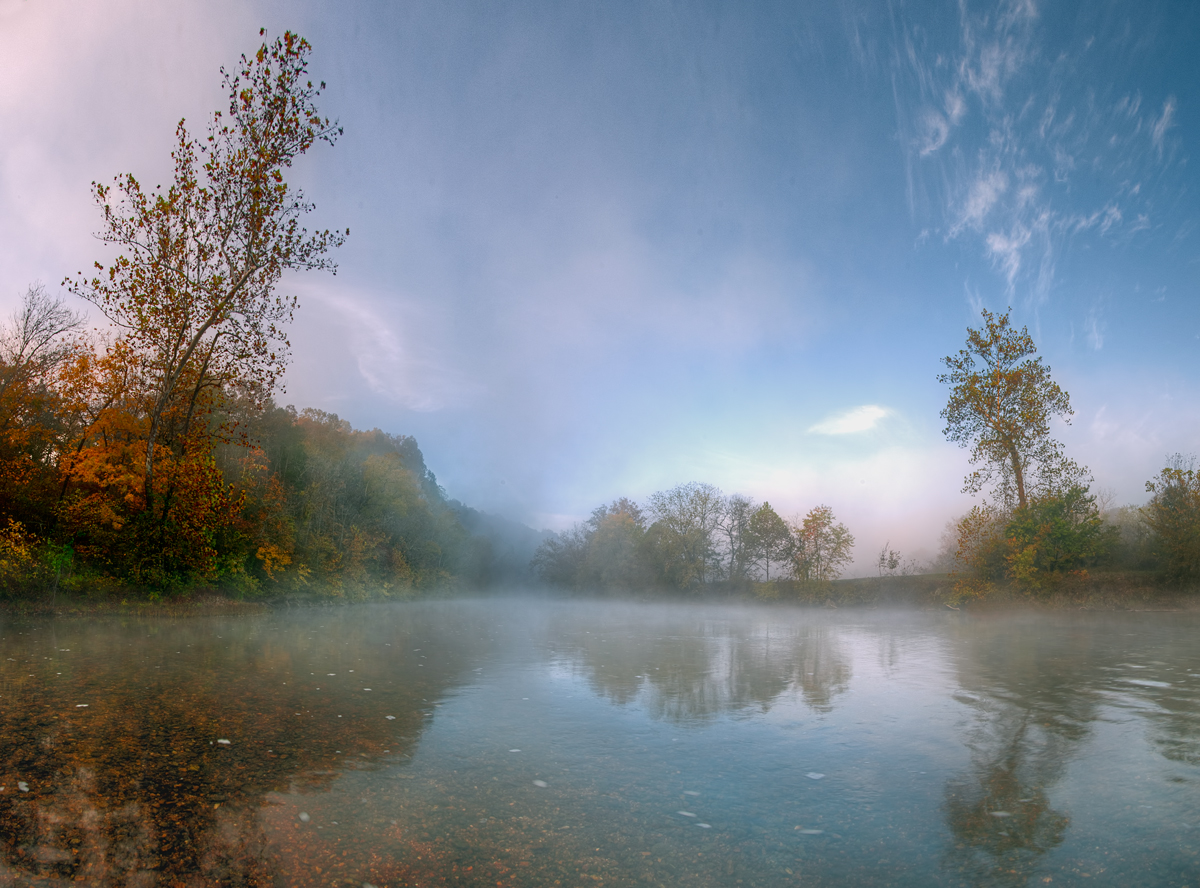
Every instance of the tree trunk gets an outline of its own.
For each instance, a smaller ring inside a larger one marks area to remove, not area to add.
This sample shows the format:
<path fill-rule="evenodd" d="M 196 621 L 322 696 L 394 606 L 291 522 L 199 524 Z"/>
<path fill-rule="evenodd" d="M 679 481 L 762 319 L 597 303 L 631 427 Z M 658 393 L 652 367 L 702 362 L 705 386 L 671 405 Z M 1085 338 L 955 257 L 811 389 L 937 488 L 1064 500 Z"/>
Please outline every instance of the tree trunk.
<path fill-rule="evenodd" d="M 1026 508 L 1027 502 L 1023 470 L 1020 457 L 1015 447 L 1010 446 L 1009 451 L 1014 473 L 1015 482 L 1017 487 L 1018 503 L 1020 508 Z"/>

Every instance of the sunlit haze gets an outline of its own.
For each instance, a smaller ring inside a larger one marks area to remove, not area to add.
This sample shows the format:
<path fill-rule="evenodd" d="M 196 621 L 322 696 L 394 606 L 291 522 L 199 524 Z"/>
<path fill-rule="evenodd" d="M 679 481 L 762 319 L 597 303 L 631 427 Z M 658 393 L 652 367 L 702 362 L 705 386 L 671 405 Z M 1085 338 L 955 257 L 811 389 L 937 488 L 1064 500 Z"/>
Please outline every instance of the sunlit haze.
<path fill-rule="evenodd" d="M 448 496 L 539 528 L 563 529 L 602 503 L 698 480 L 769 502 L 784 516 L 827 502 L 858 539 L 856 572 L 864 573 L 886 539 L 906 555 L 932 556 L 946 520 L 965 511 L 966 452 L 943 440 L 941 358 L 959 350 L 980 309 L 1006 310 L 1030 332 L 1076 412 L 1056 433 L 1117 502 L 1138 502 L 1168 453 L 1197 450 L 1200 325 L 1200 171 L 1189 160 L 1200 133 L 1200 5 L 1185 2 L 495 3 L 0 2 L 0 311 L 7 315 L 35 280 L 57 293 L 63 278 L 107 258 L 88 184 L 130 171 L 146 185 L 169 182 L 174 125 L 184 116 L 197 134 L 224 101 L 219 69 L 289 28 L 312 41 L 311 74 L 329 84 L 320 107 L 345 129 L 336 146 L 318 145 L 295 166 L 292 179 L 317 206 L 309 227 L 350 228 L 337 273 L 288 276 L 282 286 L 301 297 L 283 403 L 335 412 L 355 425 L 415 436 Z"/>

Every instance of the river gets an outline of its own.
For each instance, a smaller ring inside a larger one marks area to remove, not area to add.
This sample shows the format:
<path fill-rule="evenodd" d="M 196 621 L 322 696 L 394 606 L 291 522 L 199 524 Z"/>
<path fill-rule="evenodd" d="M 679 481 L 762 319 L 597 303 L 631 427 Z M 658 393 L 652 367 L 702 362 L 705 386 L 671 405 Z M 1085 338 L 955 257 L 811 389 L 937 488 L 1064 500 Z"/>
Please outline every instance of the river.
<path fill-rule="evenodd" d="M 2 619 L 0 632 L 0 885 L 663 886 L 1200 885 L 1200 615 L 1172 613 L 994 613 L 803 609 L 783 607 L 480 599 L 279 611 L 252 617 Z"/>

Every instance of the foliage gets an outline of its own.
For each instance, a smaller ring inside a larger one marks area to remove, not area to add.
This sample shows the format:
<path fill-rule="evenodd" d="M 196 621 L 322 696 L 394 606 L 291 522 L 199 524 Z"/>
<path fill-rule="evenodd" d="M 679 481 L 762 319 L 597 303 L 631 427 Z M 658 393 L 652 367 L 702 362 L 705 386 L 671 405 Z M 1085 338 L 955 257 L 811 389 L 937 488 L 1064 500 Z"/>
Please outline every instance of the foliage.
<path fill-rule="evenodd" d="M 59 299 L 50 298 L 39 284 L 28 288 L 21 306 L 8 323 L 0 327 L 0 511 L 34 531 L 45 533 L 53 523 L 53 492 L 57 479 L 54 463 L 67 438 L 59 380 L 61 370 L 81 348 L 77 335 L 83 319 L 67 309 Z"/>
<path fill-rule="evenodd" d="M 318 113 L 314 102 L 322 89 L 306 79 L 309 43 L 289 32 L 271 43 L 264 43 L 252 58 L 243 57 L 237 74 L 222 72 L 229 99 L 227 116 L 215 113 L 204 138 L 192 138 L 182 120 L 177 127 L 174 180 L 167 190 L 144 191 L 134 175 L 119 176 L 111 186 L 93 184 L 94 197 L 105 218 L 99 239 L 121 250 L 110 264 L 95 263 L 96 275 L 66 281 L 73 292 L 98 306 L 118 332 L 137 424 L 125 427 L 137 438 L 141 489 L 130 504 L 146 528 L 154 525 L 164 546 L 196 547 L 196 539 L 167 540 L 167 529 L 175 527 L 186 536 L 194 515 L 173 515 L 188 499 L 174 485 L 191 481 L 189 452 L 211 448 L 214 437 L 228 430 L 205 420 L 228 392 L 237 389 L 264 405 L 286 364 L 288 345 L 283 326 L 290 321 L 297 301 L 274 292 L 284 270 L 333 269 L 325 254 L 345 237 L 328 231 L 309 234 L 299 219 L 313 208 L 285 182 L 284 171 L 317 141 L 333 143 L 341 129 Z M 174 571 L 168 557 L 151 572 Z M 191 566 L 206 573 L 203 555 Z"/>
<path fill-rule="evenodd" d="M 1110 561 L 1119 535 L 1101 516 L 1094 497 L 1083 487 L 1076 485 L 1060 494 L 1040 496 L 1009 512 L 993 506 L 976 506 L 958 522 L 958 548 L 954 558 L 961 568 L 956 574 L 955 592 L 959 599 L 978 597 L 990 591 L 997 582 L 1008 581 L 1026 593 L 1035 594 L 1052 590 L 1068 577 L 1086 575 L 1087 570 Z"/>
<path fill-rule="evenodd" d="M 726 503 L 719 489 L 711 485 L 693 482 L 650 495 L 647 510 L 654 520 L 647 533 L 647 541 L 656 578 L 661 586 L 679 589 L 696 589 L 717 576 L 721 569 L 717 546 L 717 534 L 725 515 Z"/>
<path fill-rule="evenodd" d="M 735 593 L 750 587 L 758 598 L 779 597 L 777 581 L 790 577 L 802 584 L 820 584 L 837 578 L 849 562 L 854 541 L 847 528 L 836 521 L 827 505 L 813 509 L 799 525 L 789 526 L 766 501 L 759 506 L 743 495 L 724 496 L 712 485 L 692 483 L 652 494 L 644 510 L 626 498 L 596 509 L 588 520 L 542 542 L 530 565 L 545 583 L 578 591 L 651 588 L 696 594 L 722 589 Z"/>
<path fill-rule="evenodd" d="M 748 527 L 750 560 L 754 567 L 761 567 L 763 579 L 768 582 L 771 580 L 771 564 L 784 565 L 789 561 L 792 544 L 791 532 L 786 522 L 775 511 L 768 502 L 764 502 L 751 514 Z"/>
<path fill-rule="evenodd" d="M 401 594 L 479 573 L 487 543 L 468 536 L 412 438 L 355 430 L 334 414 L 275 407 L 270 397 L 289 356 L 286 332 L 297 302 L 275 290 L 285 270 L 335 269 L 327 255 L 349 232 L 308 232 L 300 222 L 313 208 L 285 179 L 290 166 L 320 140 L 332 144 L 341 131 L 315 108 L 322 89 L 306 77 L 310 44 L 290 32 L 260 48 L 231 74 L 222 69 L 229 110 L 214 115 L 203 138 L 193 138 L 182 120 L 176 130 L 173 179 L 169 187 L 145 190 L 131 174 L 92 189 L 104 217 L 99 239 L 114 248 L 115 259 L 66 282 L 69 290 L 100 308 L 110 323 L 109 334 L 81 335 L 81 319 L 38 287 L 29 288 L 22 310 L 0 332 L 0 528 L 0 589 L 33 594 L 85 576 L 139 588 L 152 597 L 215 585 L 243 593 L 309 588 L 338 595 Z"/>
<path fill-rule="evenodd" d="M 993 505 L 976 505 L 956 523 L 956 547 L 953 559 L 956 568 L 954 572 L 954 597 L 958 600 L 981 597 L 990 592 L 996 579 L 1003 575 L 1005 554 L 1004 547 L 1004 527 L 1007 514 Z"/>
<path fill-rule="evenodd" d="M 1072 412 L 1068 396 L 1052 379 L 1041 358 L 1032 358 L 1037 350 L 1026 328 L 1016 331 L 1009 322 L 1010 311 L 998 316 L 984 310 L 981 329 L 968 328 L 967 348 L 942 360 L 950 372 L 939 375 L 938 381 L 951 386 L 950 398 L 941 415 L 946 421 L 944 433 L 948 439 L 971 449 L 971 464 L 979 467 L 965 478 L 964 492 L 977 493 L 992 484 L 995 502 L 1002 508 L 1025 507 L 1032 496 L 1053 494 L 1089 480 L 1086 471 L 1064 455 L 1062 445 L 1050 436 L 1050 421 L 1057 416 L 1068 422 Z"/>
<path fill-rule="evenodd" d="M 1103 522 L 1093 497 L 1086 488 L 1075 485 L 1059 496 L 1041 497 L 1014 511 L 1005 528 L 1007 576 L 1027 592 L 1047 591 L 1068 575 L 1078 575 L 1108 559 L 1116 543 L 1115 531 Z"/>
<path fill-rule="evenodd" d="M 1200 474 L 1195 467 L 1195 459 L 1175 454 L 1155 479 L 1146 482 L 1146 489 L 1151 495 L 1151 499 L 1142 510 L 1142 514 L 1154 537 L 1151 545 L 1164 575 L 1175 582 L 1194 581 L 1200 577 Z"/>
<path fill-rule="evenodd" d="M 10 589 L 15 585 L 23 585 L 27 582 L 30 569 L 33 563 L 33 555 L 29 537 L 22 525 L 10 517 L 5 527 L 0 527 L 0 588 Z"/>
<path fill-rule="evenodd" d="M 831 508 L 825 504 L 810 510 L 799 525 L 793 526 L 792 568 L 796 579 L 804 583 L 826 583 L 838 578 L 846 565 L 852 561 L 851 551 L 855 541 L 844 524 L 837 523 Z"/>
<path fill-rule="evenodd" d="M 412 437 L 388 435 L 379 430 L 357 431 L 335 414 L 271 407 L 257 424 L 252 413 L 239 419 L 261 444 L 252 459 L 238 459 L 242 448 L 228 447 L 226 473 L 239 472 L 250 495 L 244 510 L 249 531 L 244 547 L 249 571 L 260 580 L 298 589 L 314 582 L 338 595 L 360 596 L 371 588 L 399 595 L 458 577 L 470 556 L 471 542 L 450 508 Z"/>
<path fill-rule="evenodd" d="M 648 549 L 644 511 L 634 501 L 621 497 L 609 505 L 597 507 L 586 521 L 561 534 L 555 534 L 544 540 L 535 552 L 531 565 L 535 573 L 547 584 L 579 591 L 596 590 L 631 590 L 645 586 L 650 579 L 646 556 Z"/>
<path fill-rule="evenodd" d="M 1115 564 L 1134 570 L 1146 570 L 1155 568 L 1158 562 L 1155 552 L 1157 539 L 1146 519 L 1143 508 L 1135 505 L 1125 505 L 1101 510 L 1101 516 L 1106 525 L 1112 529 L 1114 542 L 1113 559 Z"/>

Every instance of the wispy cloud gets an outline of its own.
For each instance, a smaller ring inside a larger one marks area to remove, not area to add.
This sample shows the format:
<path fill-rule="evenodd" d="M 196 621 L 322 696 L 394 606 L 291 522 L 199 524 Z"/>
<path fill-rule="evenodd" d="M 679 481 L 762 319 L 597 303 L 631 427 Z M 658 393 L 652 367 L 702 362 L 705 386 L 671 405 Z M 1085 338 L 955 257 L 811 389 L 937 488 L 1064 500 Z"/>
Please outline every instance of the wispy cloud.
<path fill-rule="evenodd" d="M 987 246 L 992 259 L 1003 269 L 1009 288 L 1011 289 L 1021 268 L 1021 258 L 1023 249 L 1028 245 L 1031 239 L 1031 231 L 1019 223 L 1009 233 L 993 232 L 988 234 L 986 240 Z"/>
<path fill-rule="evenodd" d="M 1064 31 L 1041 17 L 1038 3 L 1021 0 L 982 3 L 960 0 L 957 30 L 937 40 L 918 18 L 901 11 L 892 74 L 901 145 L 905 153 L 907 194 L 914 221 L 946 242 L 958 242 L 992 265 L 1009 298 L 1019 292 L 1032 306 L 1043 303 L 1055 292 L 1057 271 L 1065 255 L 1126 242 L 1137 231 L 1157 223 L 1169 204 L 1140 183 L 1161 178 L 1162 171 L 1149 169 L 1170 162 L 1179 168 L 1179 101 L 1173 93 L 1151 98 L 1128 86 L 1107 102 L 1097 101 L 1110 75 L 1106 61 L 1126 37 L 1115 32 L 1096 34 L 1095 27 Z"/>
<path fill-rule="evenodd" d="M 829 435 L 840 435 L 860 433 L 873 429 L 881 420 L 890 415 L 892 411 L 877 405 L 863 405 L 826 418 L 809 429 L 810 433 Z"/>
<path fill-rule="evenodd" d="M 1093 309 L 1086 318 L 1084 327 L 1088 343 L 1093 350 L 1098 351 L 1103 348 L 1105 340 L 1105 334 L 1106 326 L 1099 316 L 1097 310 Z"/>
<path fill-rule="evenodd" d="M 964 227 L 981 228 L 986 218 L 1008 187 L 1008 176 L 1001 170 L 993 169 L 981 174 L 972 181 L 962 209 L 959 222 L 951 232 L 955 237 Z"/>
<path fill-rule="evenodd" d="M 938 112 L 931 109 L 923 114 L 921 120 L 920 149 L 920 155 L 925 156 L 937 151 L 946 143 L 950 132 L 950 122 Z"/>
<path fill-rule="evenodd" d="M 1174 118 L 1176 106 L 1175 96 L 1168 96 L 1164 103 L 1162 114 L 1152 125 L 1150 130 L 1152 142 L 1158 153 L 1159 158 L 1162 159 L 1164 148 L 1164 140 L 1167 132 L 1174 124 Z"/>

